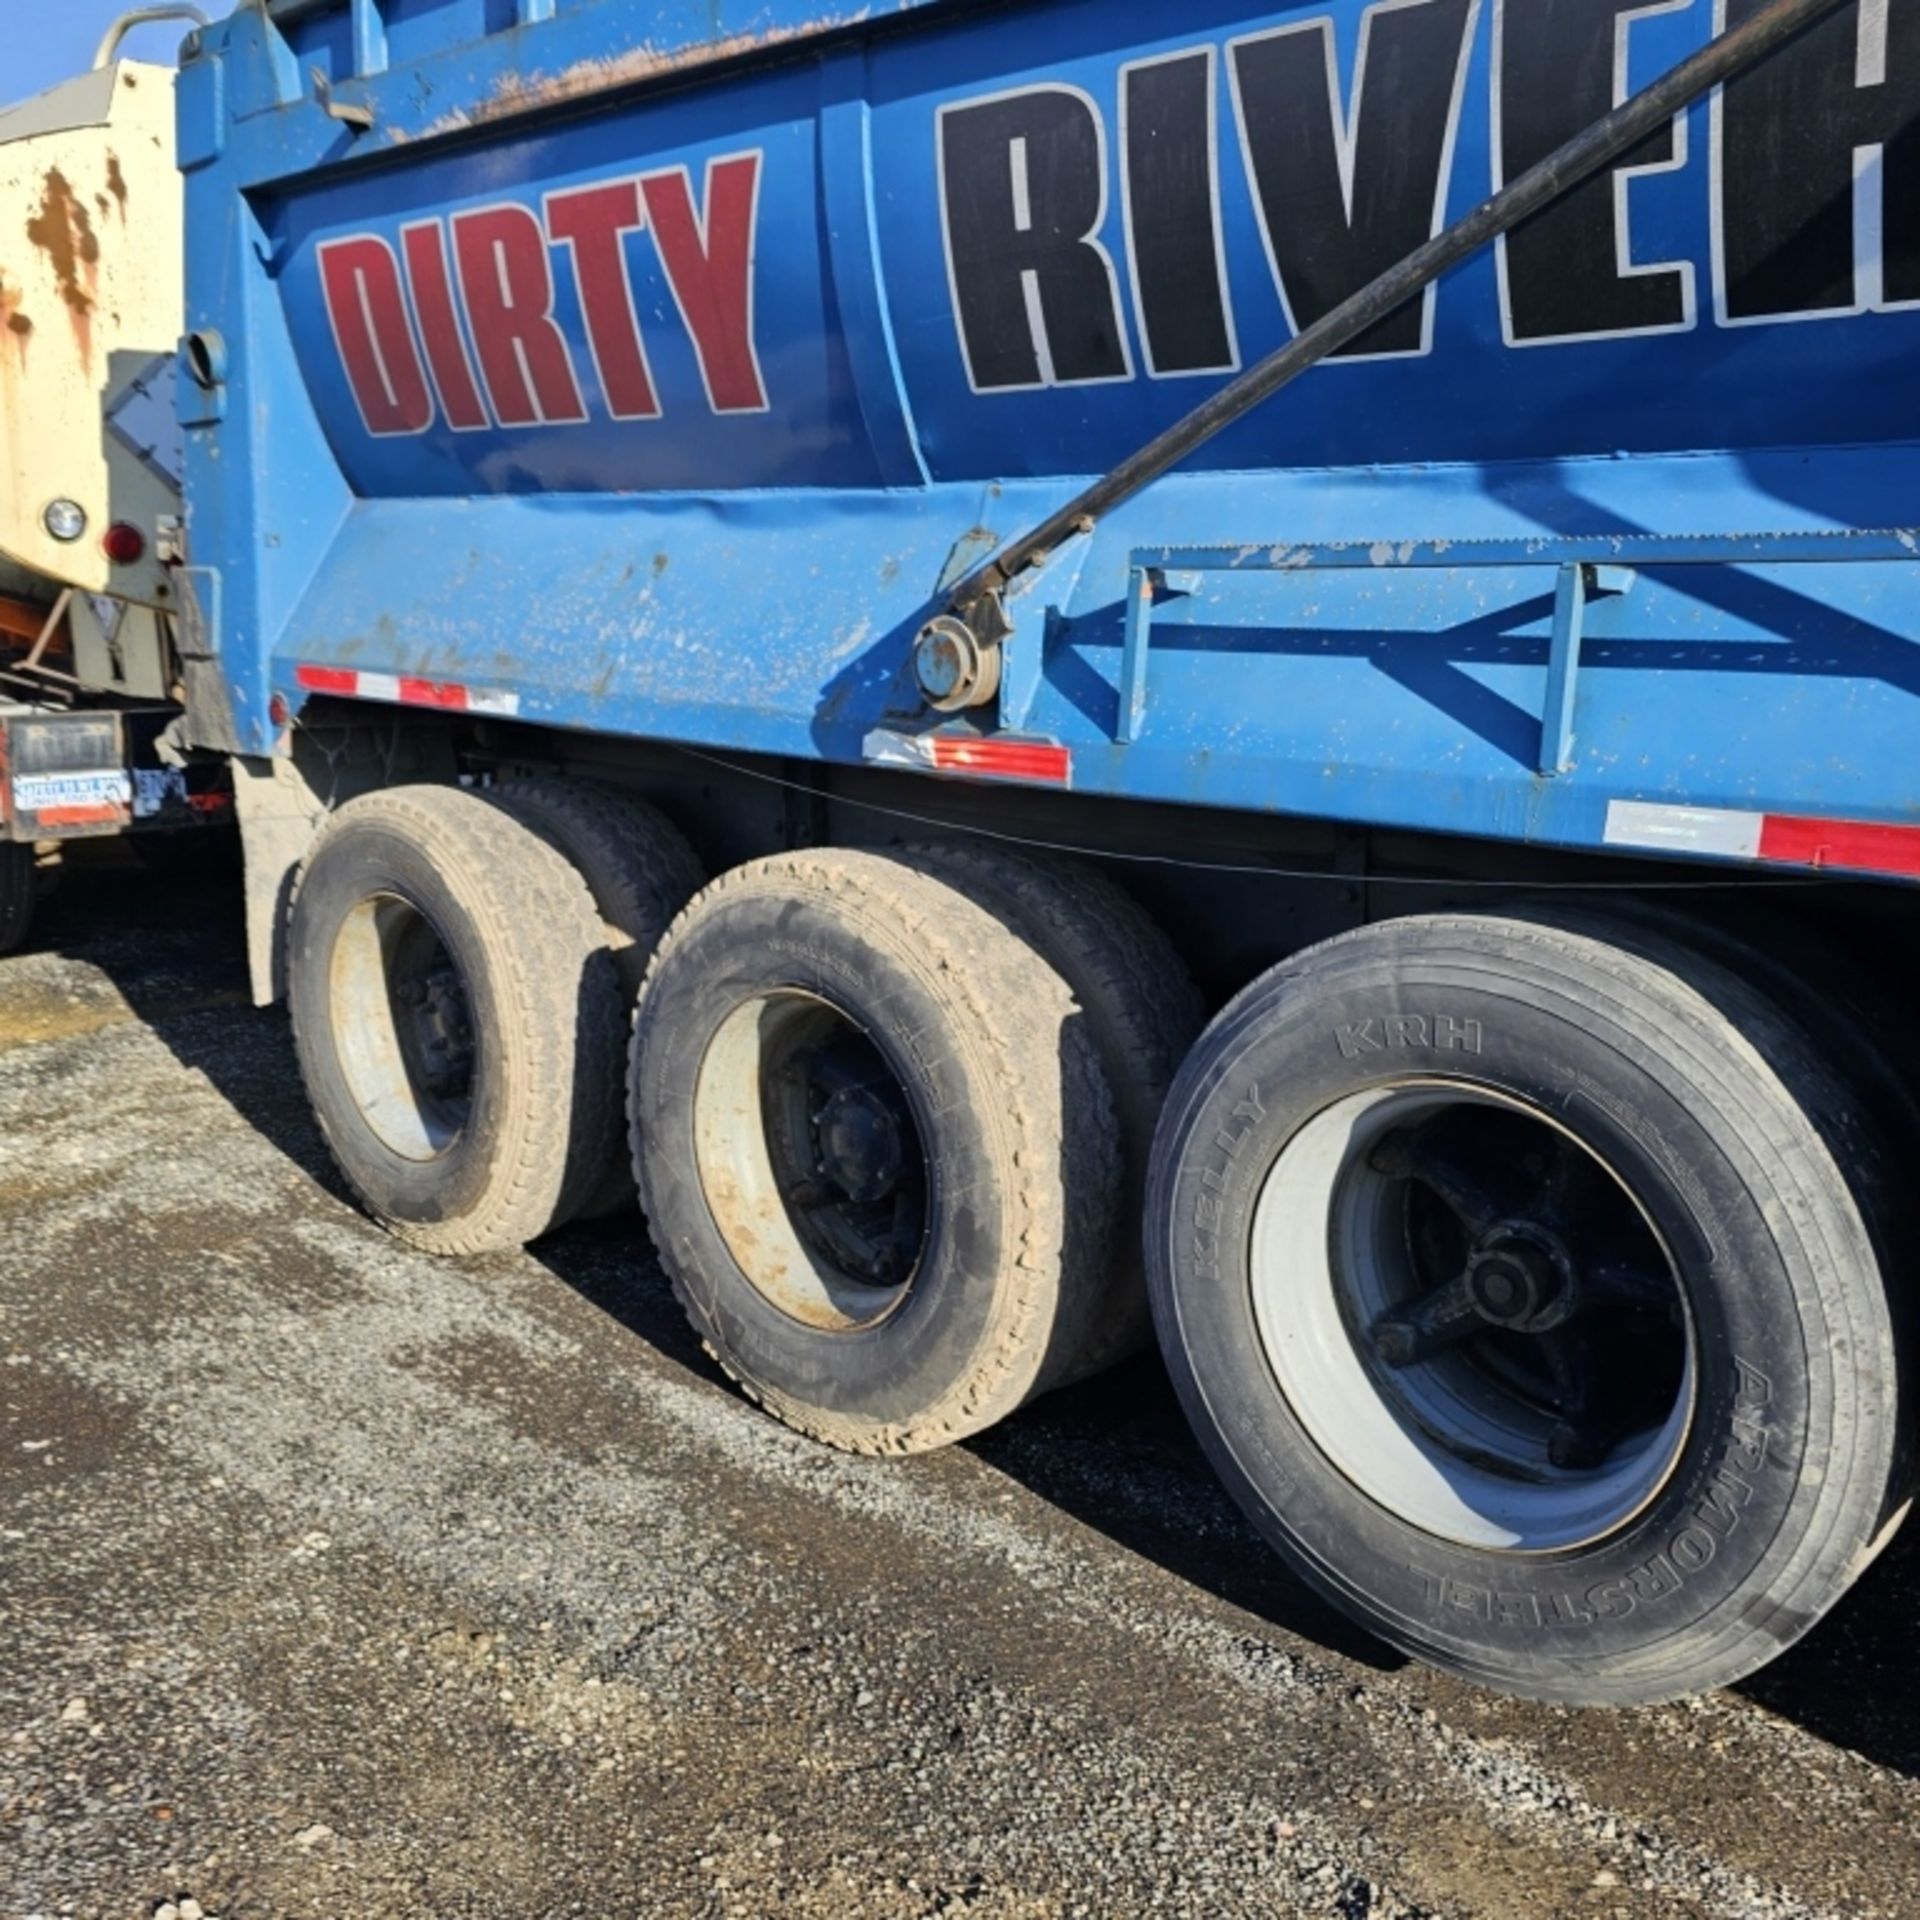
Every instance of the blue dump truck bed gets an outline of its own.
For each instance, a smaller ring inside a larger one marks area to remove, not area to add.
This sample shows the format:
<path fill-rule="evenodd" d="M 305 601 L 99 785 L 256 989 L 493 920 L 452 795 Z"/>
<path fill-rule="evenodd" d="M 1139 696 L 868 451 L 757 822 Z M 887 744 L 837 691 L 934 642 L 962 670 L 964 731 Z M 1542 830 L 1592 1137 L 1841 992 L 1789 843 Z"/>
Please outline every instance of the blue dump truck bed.
<path fill-rule="evenodd" d="M 697 33 L 672 11 L 605 0 L 510 30 L 477 1 L 372 14 L 340 5 L 243 11 L 182 79 L 195 327 L 221 331 L 230 359 L 217 422 L 193 434 L 196 558 L 215 568 L 234 744 L 265 750 L 274 692 L 292 704 L 346 672 L 452 684 L 551 724 L 849 762 L 895 747 L 896 676 L 941 579 L 1012 534 L 1711 34 L 1710 8 L 1444 1 L 1258 15 L 1239 7 L 920 7 L 861 21 L 766 5 Z M 1914 817 L 1909 546 L 1855 535 L 1905 525 L 1920 287 L 1919 27 L 1873 7 L 1843 10 L 1220 436 L 1030 586 L 997 729 L 1061 747 L 1041 763 L 1079 790 L 1543 840 L 1743 851 L 1755 816 L 1803 814 L 1894 824 Z M 1616 541 L 1632 582 L 1591 599 L 1565 714 L 1547 716 L 1557 568 Z M 1160 595 L 1143 660 L 1122 660 L 1137 550 L 1222 547 L 1229 562 Z M 372 125 L 329 118 L 313 76 Z M 1363 548 L 1363 569 L 1323 565 L 1328 544 Z"/>
<path fill-rule="evenodd" d="M 362 1202 L 415 1245 L 465 1255 L 634 1203 L 703 1343 L 761 1405 L 833 1445 L 890 1454 L 951 1442 L 1156 1338 L 1199 1437 L 1237 1499 L 1303 1578 L 1402 1649 L 1480 1681 L 1559 1701 L 1646 1701 L 1730 1682 L 1809 1629 L 1883 1544 L 1914 1492 L 1915 1108 L 1905 1000 L 1919 867 L 1920 10 L 1905 0 L 1360 0 L 836 6 L 832 0 L 257 0 L 189 41 L 177 89 L 188 210 L 187 527 L 175 543 L 189 748 L 233 759 L 258 991 L 285 995 L 320 1127 Z"/>

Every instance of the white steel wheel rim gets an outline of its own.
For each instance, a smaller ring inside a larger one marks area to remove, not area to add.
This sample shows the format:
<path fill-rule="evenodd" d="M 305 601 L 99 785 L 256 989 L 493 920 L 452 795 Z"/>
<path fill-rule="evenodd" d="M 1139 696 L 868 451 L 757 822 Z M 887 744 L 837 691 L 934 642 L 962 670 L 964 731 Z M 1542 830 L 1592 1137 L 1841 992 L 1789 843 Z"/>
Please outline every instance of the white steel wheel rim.
<path fill-rule="evenodd" d="M 720 1023 L 706 1048 L 696 1077 L 692 1118 L 694 1159 L 709 1216 L 743 1278 L 775 1309 L 803 1325 L 830 1334 L 855 1334 L 890 1318 L 903 1304 L 916 1276 L 925 1238 L 894 1279 L 884 1284 L 845 1265 L 806 1228 L 805 1207 L 794 1192 L 807 1173 L 794 1149 L 795 1116 L 775 1091 L 801 1058 L 848 1039 L 874 1044 L 858 1023 L 818 995 L 785 987 L 756 995 L 735 1006 Z M 910 1153 L 924 1157 L 913 1120 L 907 1119 Z"/>
<path fill-rule="evenodd" d="M 465 1037 L 468 1055 L 465 1091 L 436 1091 L 423 1040 L 421 1005 L 409 1002 L 410 994 L 446 993 L 457 994 L 464 1010 L 466 986 L 444 940 L 427 915 L 401 894 L 381 892 L 356 901 L 335 935 L 328 973 L 329 1021 L 336 1061 L 362 1121 L 385 1148 L 402 1159 L 424 1164 L 445 1156 L 463 1136 L 470 1107 L 477 1044 L 469 1026 Z"/>
<path fill-rule="evenodd" d="M 1623 1443 L 1598 1469 L 1557 1469 L 1547 1460 L 1542 1426 L 1444 1378 L 1421 1379 L 1422 1367 L 1389 1376 L 1355 1334 L 1399 1300 L 1387 1229 L 1390 1180 L 1365 1164 L 1382 1135 L 1457 1105 L 1516 1110 L 1564 1135 L 1566 1130 L 1520 1102 L 1466 1085 L 1422 1081 L 1368 1090 L 1338 1100 L 1305 1123 L 1286 1143 L 1262 1183 L 1250 1231 L 1250 1279 L 1254 1319 L 1275 1382 L 1298 1422 L 1330 1464 L 1374 1503 L 1408 1526 L 1463 1547 L 1514 1553 L 1543 1553 L 1580 1546 L 1617 1531 L 1647 1506 L 1673 1471 L 1691 1425 L 1698 1369 L 1689 1315 L 1683 1380 L 1664 1423 Z M 1582 1142 L 1582 1148 L 1645 1217 L 1624 1181 Z"/>

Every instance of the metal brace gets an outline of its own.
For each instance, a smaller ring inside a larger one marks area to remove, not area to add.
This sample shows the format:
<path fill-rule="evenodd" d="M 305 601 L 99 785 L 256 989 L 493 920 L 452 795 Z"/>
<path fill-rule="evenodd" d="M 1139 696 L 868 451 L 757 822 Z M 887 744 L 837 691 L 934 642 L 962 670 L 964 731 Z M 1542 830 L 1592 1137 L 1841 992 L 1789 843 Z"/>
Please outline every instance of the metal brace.
<path fill-rule="evenodd" d="M 310 71 L 316 101 L 323 113 L 344 125 L 356 136 L 371 130 L 375 120 L 373 109 L 368 104 L 343 101 L 334 96 L 330 80 L 323 69 L 315 65 Z"/>
<path fill-rule="evenodd" d="M 1637 578 L 1633 568 L 1610 564 L 1572 563 L 1558 568 L 1546 690 L 1542 713 L 1539 771 L 1547 776 L 1567 772 L 1572 764 L 1574 705 L 1587 602 L 1596 595 L 1626 593 Z"/>
<path fill-rule="evenodd" d="M 1146 709 L 1147 673 L 1152 611 L 1155 599 L 1197 591 L 1201 577 L 1196 571 L 1135 565 L 1129 571 L 1117 718 L 1114 736 L 1116 744 L 1128 745 L 1139 737 Z"/>

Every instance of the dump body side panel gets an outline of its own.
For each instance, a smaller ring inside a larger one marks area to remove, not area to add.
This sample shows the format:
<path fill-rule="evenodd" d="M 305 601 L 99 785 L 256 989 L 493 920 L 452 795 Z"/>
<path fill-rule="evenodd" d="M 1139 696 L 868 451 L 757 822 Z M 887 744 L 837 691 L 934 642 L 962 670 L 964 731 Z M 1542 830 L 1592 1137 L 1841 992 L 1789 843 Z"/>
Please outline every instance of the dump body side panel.
<path fill-rule="evenodd" d="M 488 36 L 477 0 L 361 59 L 341 9 L 242 15 L 214 33 L 181 81 L 193 325 L 222 335 L 227 375 L 189 419 L 193 557 L 235 746 L 271 746 L 270 703 L 333 690 L 461 704 L 571 728 L 834 760 L 928 752 L 902 664 L 940 587 L 1385 265 L 1713 32 L 1710 8 L 1399 0 L 1385 6 L 925 8 L 866 25 L 769 8 L 760 45 L 691 35 L 654 7 L 603 0 Z M 1843 536 L 1904 524 L 1920 393 L 1903 375 L 1920 347 L 1919 30 L 1897 10 L 1851 7 L 1203 451 L 1044 570 L 1020 599 L 993 731 L 1057 743 L 1078 789 L 1594 847 L 1643 805 L 1913 819 L 1915 546 Z M 1154 552 L 1224 546 L 1235 564 L 1162 570 L 1149 629 L 1127 618 Z M 1569 634 L 1568 567 L 1646 535 L 1629 571 L 1581 579 L 1580 623 Z M 333 119 L 307 77 L 315 63 L 371 129 Z"/>

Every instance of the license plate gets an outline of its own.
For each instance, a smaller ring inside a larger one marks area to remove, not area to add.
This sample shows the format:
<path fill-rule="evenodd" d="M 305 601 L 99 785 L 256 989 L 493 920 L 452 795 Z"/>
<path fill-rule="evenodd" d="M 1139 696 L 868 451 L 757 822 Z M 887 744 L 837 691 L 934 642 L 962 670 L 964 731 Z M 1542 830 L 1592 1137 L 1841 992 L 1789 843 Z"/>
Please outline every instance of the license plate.
<path fill-rule="evenodd" d="M 16 775 L 11 783 L 15 813 L 37 815 L 53 810 L 112 806 L 125 807 L 131 803 L 131 779 L 126 769 L 113 769 L 83 772 Z"/>

